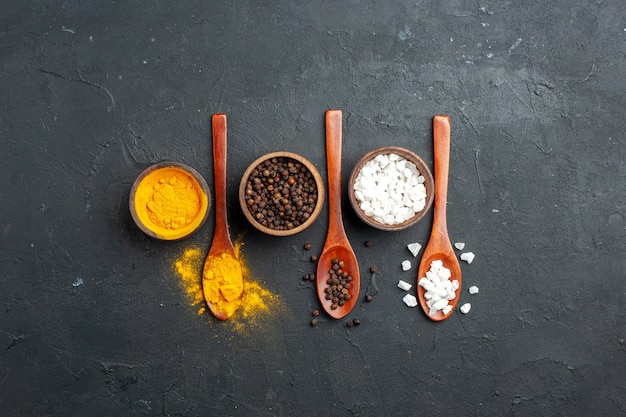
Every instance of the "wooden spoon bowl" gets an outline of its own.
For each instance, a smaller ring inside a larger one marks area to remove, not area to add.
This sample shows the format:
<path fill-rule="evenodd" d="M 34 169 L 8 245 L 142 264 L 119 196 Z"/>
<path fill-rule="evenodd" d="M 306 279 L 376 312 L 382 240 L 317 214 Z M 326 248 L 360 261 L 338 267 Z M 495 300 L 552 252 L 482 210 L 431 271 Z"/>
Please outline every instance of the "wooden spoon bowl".
<path fill-rule="evenodd" d="M 426 304 L 425 291 L 423 287 L 417 285 L 417 293 L 420 304 L 425 314 L 433 321 L 441 321 L 446 319 L 453 313 L 461 294 L 461 274 L 460 265 L 455 254 L 434 245 L 429 245 L 423 255 L 419 266 L 418 275 L 418 280 L 426 276 L 426 272 L 430 270 L 431 261 L 439 260 L 443 262 L 443 266 L 449 269 L 451 273 L 451 280 L 455 279 L 459 281 L 459 287 L 455 292 L 455 298 L 448 303 L 453 306 L 450 312 L 446 315 L 440 310 L 433 315 L 429 315 L 430 309 Z"/>
<path fill-rule="evenodd" d="M 323 308 L 332 318 L 339 319 L 347 315 L 353 308 L 358 298 L 360 281 L 357 258 L 351 249 L 342 244 L 324 248 L 324 253 L 319 260 L 317 270 L 317 291 L 318 297 Z M 351 287 L 349 291 L 350 299 L 344 300 L 344 304 L 335 306 L 332 300 L 327 298 L 326 290 L 329 286 L 328 281 L 333 264 L 333 258 L 344 262 L 346 266 L 343 268 L 351 278 L 350 283 Z"/>

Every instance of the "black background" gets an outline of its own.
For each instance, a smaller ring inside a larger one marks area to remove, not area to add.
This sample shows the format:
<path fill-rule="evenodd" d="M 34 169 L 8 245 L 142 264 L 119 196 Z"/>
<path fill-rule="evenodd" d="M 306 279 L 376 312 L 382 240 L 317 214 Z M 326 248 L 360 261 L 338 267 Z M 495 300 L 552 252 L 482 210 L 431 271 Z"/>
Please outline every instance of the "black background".
<path fill-rule="evenodd" d="M 209 416 L 440 416 L 569 416 L 626 414 L 626 255 L 626 171 L 624 167 L 626 124 L 626 24 L 623 1 L 310 1 L 4 1 L 0 15 L 0 138 L 3 151 L 0 178 L 0 416 L 138 415 Z M 363 325 L 352 328 L 322 315 L 319 327 L 310 328 L 311 311 L 318 306 L 313 287 L 300 278 L 316 268 L 308 257 L 323 247 L 328 215 L 326 207 L 315 225 L 293 237 L 273 238 L 255 231 L 242 216 L 236 193 L 241 175 L 250 162 L 268 151 L 295 151 L 315 163 L 325 180 L 324 112 L 331 108 L 344 110 L 343 184 L 357 159 L 372 148 L 391 144 L 415 151 L 432 167 L 432 115 L 449 113 L 453 124 L 447 225 L 453 242 L 463 241 L 477 256 L 471 265 L 462 262 L 464 291 L 460 302 L 472 302 L 472 310 L 437 324 L 402 303 L 398 279 L 415 283 L 416 267 L 404 273 L 399 264 L 410 257 L 406 243 L 427 241 L 433 213 L 410 229 L 390 234 L 366 227 L 344 203 L 344 224 L 361 265 L 362 293 L 378 290 L 372 303 L 358 303 L 348 318 L 359 318 Z M 281 298 L 281 308 L 238 330 L 191 305 L 172 265 L 189 246 L 208 252 L 214 226 L 214 211 L 199 232 L 180 242 L 159 242 L 144 236 L 133 223 L 128 210 L 128 193 L 136 176 L 151 164 L 165 160 L 183 162 L 199 170 L 213 186 L 210 115 L 220 112 L 228 114 L 229 219 L 233 238 L 242 240 L 252 279 Z M 481 292 L 470 297 L 465 288 L 477 284 Z M 370 264 L 381 270 L 371 281 Z M 308 253 L 301 248 L 307 240 L 314 248 Z"/>

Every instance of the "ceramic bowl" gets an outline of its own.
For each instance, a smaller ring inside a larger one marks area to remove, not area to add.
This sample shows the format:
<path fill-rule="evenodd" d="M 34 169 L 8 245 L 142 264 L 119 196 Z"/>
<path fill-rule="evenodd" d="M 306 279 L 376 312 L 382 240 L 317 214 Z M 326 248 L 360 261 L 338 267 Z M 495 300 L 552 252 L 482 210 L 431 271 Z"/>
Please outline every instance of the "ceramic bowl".
<path fill-rule="evenodd" d="M 433 203 L 434 197 L 434 181 L 431 171 L 422 159 L 418 155 L 413 152 L 403 148 L 392 146 L 388 146 L 375 149 L 363 155 L 355 165 L 349 178 L 348 187 L 348 194 L 350 202 L 357 216 L 364 222 L 370 226 L 383 231 L 397 231 L 405 229 L 414 225 L 422 219 Z M 354 187 L 357 177 L 364 165 L 375 158 L 380 155 L 389 155 L 395 154 L 407 160 L 413 164 L 424 178 L 424 185 L 426 189 L 426 199 L 424 208 L 416 213 L 410 218 L 400 223 L 394 224 L 388 224 L 380 222 L 369 216 L 361 209 L 360 202 L 356 197 Z"/>
<path fill-rule="evenodd" d="M 280 151 L 266 154 L 253 161 L 242 175 L 239 190 L 239 201 L 244 215 L 251 225 L 260 231 L 273 236 L 287 236 L 296 234 L 306 229 L 318 218 L 323 206 L 325 194 L 323 181 L 316 167 L 304 157 L 291 152 Z M 263 199 L 262 195 L 269 195 L 285 189 L 285 182 L 296 181 L 293 185 L 298 186 L 297 177 L 301 173 L 315 183 L 315 204 L 306 203 L 309 211 L 297 206 L 297 196 L 291 192 L 287 195 L 279 198 L 275 196 Z M 264 172 L 269 170 L 267 164 L 271 165 L 278 162 L 291 163 L 286 172 Z M 287 220 L 291 211 L 296 218 Z M 284 198 L 289 206 L 285 211 Z M 256 185 L 254 179 L 258 179 Z"/>
<path fill-rule="evenodd" d="M 184 164 L 176 162 L 162 162 L 153 165 L 144 170 L 136 179 L 131 189 L 129 197 L 129 206 L 132 217 L 137 226 L 147 235 L 157 239 L 166 240 L 179 240 L 191 235 L 203 225 L 209 213 L 211 197 L 209 188 L 204 178 L 194 169 Z M 192 199 L 193 204 L 185 204 L 182 196 Z"/>

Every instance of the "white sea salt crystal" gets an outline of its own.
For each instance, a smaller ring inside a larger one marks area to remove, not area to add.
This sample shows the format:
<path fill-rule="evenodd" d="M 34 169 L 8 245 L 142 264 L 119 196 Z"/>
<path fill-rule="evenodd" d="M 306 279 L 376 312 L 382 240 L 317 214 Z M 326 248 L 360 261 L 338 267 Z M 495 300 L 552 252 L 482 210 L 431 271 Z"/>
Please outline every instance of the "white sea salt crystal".
<path fill-rule="evenodd" d="M 412 287 L 412 285 L 400 279 L 397 285 L 397 286 L 403 290 L 407 291 L 411 289 Z"/>
<path fill-rule="evenodd" d="M 465 252 L 467 253 L 463 253 L 460 255 L 460 259 L 467 262 L 469 264 L 471 264 L 475 257 L 475 254 L 472 252 Z"/>
<path fill-rule="evenodd" d="M 450 302 L 456 298 L 456 291 L 459 287 L 459 280 L 450 280 L 451 276 L 450 270 L 443 266 L 442 260 L 435 260 L 431 262 L 430 270 L 426 272 L 425 277 L 421 277 L 418 281 L 418 285 L 425 290 L 424 297 L 427 301 L 426 304 L 429 309 L 429 315 L 433 315 L 442 310 L 446 316 L 452 309 Z"/>
<path fill-rule="evenodd" d="M 475 294 L 479 293 L 479 288 L 476 286 L 470 286 L 468 290 L 470 294 Z"/>
<path fill-rule="evenodd" d="M 412 307 L 416 307 L 418 304 L 416 297 L 410 294 L 406 294 L 402 299 L 402 300 L 407 306 Z"/>
<path fill-rule="evenodd" d="M 424 178 L 413 163 L 395 153 L 385 155 L 378 155 L 363 166 L 357 175 L 354 185 L 355 197 L 359 206 L 365 215 L 380 223 L 392 225 L 404 223 L 424 209 L 427 195 L 424 183 Z M 369 204 L 363 208 L 363 202 L 368 202 Z"/>
<path fill-rule="evenodd" d="M 463 250 L 465 247 L 465 243 L 463 242 L 458 242 L 454 244 L 455 248 L 459 250 Z"/>
<path fill-rule="evenodd" d="M 470 311 L 471 307 L 471 304 L 469 303 L 465 303 L 460 307 L 460 311 L 464 314 L 466 314 Z"/>
<path fill-rule="evenodd" d="M 403 271 L 407 271 L 411 269 L 411 262 L 408 260 L 404 260 L 401 265 L 402 265 L 402 267 Z"/>
<path fill-rule="evenodd" d="M 422 246 L 420 243 L 414 242 L 416 243 L 411 243 L 407 245 L 407 247 L 413 256 L 416 257 L 420 250 L 421 250 Z"/>
<path fill-rule="evenodd" d="M 434 303 L 432 307 L 438 310 L 441 310 L 447 306 L 448 306 L 448 300 L 446 299 L 441 299 Z"/>

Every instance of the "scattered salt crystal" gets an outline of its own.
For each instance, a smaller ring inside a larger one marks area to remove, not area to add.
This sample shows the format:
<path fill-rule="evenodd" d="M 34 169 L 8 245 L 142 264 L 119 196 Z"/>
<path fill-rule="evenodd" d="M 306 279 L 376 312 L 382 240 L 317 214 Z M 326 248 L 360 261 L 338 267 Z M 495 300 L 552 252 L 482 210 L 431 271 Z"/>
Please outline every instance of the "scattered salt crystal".
<path fill-rule="evenodd" d="M 464 314 L 466 314 L 470 311 L 471 307 L 471 304 L 469 303 L 465 303 L 460 307 L 460 311 Z"/>
<path fill-rule="evenodd" d="M 470 294 L 475 294 L 479 293 L 479 288 L 476 286 L 470 286 L 468 290 Z"/>
<path fill-rule="evenodd" d="M 471 264 L 475 257 L 475 254 L 472 252 L 465 252 L 467 253 L 463 253 L 460 255 L 460 259 L 467 262 L 469 264 Z"/>
<path fill-rule="evenodd" d="M 442 309 L 442 313 L 445 315 L 448 315 L 452 309 L 453 307 L 450 305 L 448 305 Z"/>
<path fill-rule="evenodd" d="M 421 249 L 422 247 L 422 245 L 420 243 L 414 242 L 416 243 L 411 243 L 406 246 L 415 258 Z"/>
<path fill-rule="evenodd" d="M 404 260 L 401 265 L 402 265 L 402 267 L 403 271 L 407 271 L 411 269 L 411 262 L 408 260 Z"/>
<path fill-rule="evenodd" d="M 454 244 L 455 248 L 459 250 L 463 250 L 465 247 L 465 243 L 463 242 L 458 242 Z"/>
<path fill-rule="evenodd" d="M 402 289 L 406 291 L 410 290 L 412 287 L 412 285 L 400 279 L 397 286 Z"/>
<path fill-rule="evenodd" d="M 418 304 L 416 297 L 410 294 L 406 294 L 403 298 L 402 300 L 407 306 L 412 307 L 416 307 Z"/>

